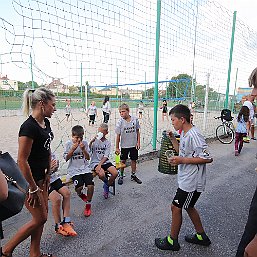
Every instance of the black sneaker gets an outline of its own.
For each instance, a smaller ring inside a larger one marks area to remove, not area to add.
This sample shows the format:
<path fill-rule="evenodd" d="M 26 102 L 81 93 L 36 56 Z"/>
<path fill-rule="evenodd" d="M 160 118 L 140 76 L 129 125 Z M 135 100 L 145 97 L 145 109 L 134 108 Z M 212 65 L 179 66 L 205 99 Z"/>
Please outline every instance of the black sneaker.
<path fill-rule="evenodd" d="M 135 174 L 132 174 L 131 177 L 131 181 L 134 181 L 138 183 L 139 184 L 143 183 L 142 182 Z"/>
<path fill-rule="evenodd" d="M 211 242 L 207 235 L 205 233 L 203 234 L 197 234 L 187 235 L 185 236 L 185 240 L 186 242 L 196 244 L 205 246 L 209 246 L 211 243 Z"/>
<path fill-rule="evenodd" d="M 156 238 L 155 241 L 155 243 L 156 247 L 162 250 L 180 251 L 178 250 L 180 250 L 180 246 L 178 242 L 174 242 L 174 244 L 170 244 L 168 241 L 167 237 L 163 238 L 165 239 L 160 238 Z"/>
<path fill-rule="evenodd" d="M 119 177 L 118 180 L 118 184 L 121 185 L 123 184 L 123 177 Z"/>

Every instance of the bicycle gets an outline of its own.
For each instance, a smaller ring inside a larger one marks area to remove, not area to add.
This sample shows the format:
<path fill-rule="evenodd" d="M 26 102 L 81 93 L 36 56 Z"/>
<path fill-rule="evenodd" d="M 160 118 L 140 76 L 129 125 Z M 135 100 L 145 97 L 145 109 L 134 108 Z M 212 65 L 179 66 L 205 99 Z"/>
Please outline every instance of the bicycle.
<path fill-rule="evenodd" d="M 235 133 L 234 124 L 232 123 L 233 117 L 231 117 L 231 120 L 224 120 L 224 117 L 220 116 L 221 117 L 213 117 L 216 119 L 221 119 L 222 124 L 218 125 L 218 126 L 216 129 L 216 136 L 219 141 L 224 144 L 229 144 L 233 141 L 235 137 Z"/>

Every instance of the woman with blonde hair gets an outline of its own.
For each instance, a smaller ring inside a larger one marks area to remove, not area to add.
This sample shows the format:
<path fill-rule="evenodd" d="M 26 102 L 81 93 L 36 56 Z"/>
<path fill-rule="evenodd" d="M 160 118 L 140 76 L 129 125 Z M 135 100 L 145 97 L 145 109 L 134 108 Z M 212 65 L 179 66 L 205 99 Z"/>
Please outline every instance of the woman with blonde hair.
<path fill-rule="evenodd" d="M 11 256 L 16 246 L 29 237 L 31 237 L 30 252 L 29 257 L 41 257 L 54 256 L 51 254 L 40 254 L 40 243 L 44 225 L 47 220 L 48 208 L 48 195 L 49 175 L 51 155 L 50 144 L 53 138 L 53 135 L 48 118 L 50 118 L 56 110 L 55 103 L 55 95 L 48 89 L 44 87 L 41 87 L 35 90 L 28 89 L 24 92 L 23 99 L 23 110 L 25 115 L 29 116 L 25 122 L 20 127 L 18 143 L 18 164 L 22 173 L 29 184 L 29 191 L 26 197 L 25 205 L 32 217 L 32 219 L 21 227 L 16 233 L 4 246 L 2 250 L 1 256 Z"/>

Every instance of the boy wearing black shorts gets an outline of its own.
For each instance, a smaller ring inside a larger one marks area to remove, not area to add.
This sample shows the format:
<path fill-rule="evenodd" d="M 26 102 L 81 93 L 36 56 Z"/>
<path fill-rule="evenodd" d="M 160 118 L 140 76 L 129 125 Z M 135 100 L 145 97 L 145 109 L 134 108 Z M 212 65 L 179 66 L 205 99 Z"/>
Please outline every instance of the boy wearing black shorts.
<path fill-rule="evenodd" d="M 115 131 L 116 133 L 116 154 L 121 154 L 120 158 L 123 163 L 125 163 L 129 156 L 131 160 L 131 180 L 141 184 L 142 182 L 136 175 L 136 162 L 138 158 L 138 151 L 140 148 L 140 133 L 139 131 L 140 127 L 139 123 L 138 118 L 129 115 L 129 106 L 126 104 L 122 104 L 119 108 L 121 118 L 117 123 Z M 123 184 L 123 169 L 121 169 L 121 174 L 117 184 Z"/>
<path fill-rule="evenodd" d="M 105 123 L 103 123 L 99 126 L 98 131 L 98 135 L 93 138 L 90 142 L 89 145 L 91 156 L 90 166 L 92 170 L 94 170 L 99 177 L 104 183 L 103 188 L 104 188 L 104 192 L 103 194 L 105 199 L 107 199 L 109 195 L 109 186 L 113 185 L 114 182 L 118 174 L 117 170 L 116 169 L 109 159 L 111 145 L 110 141 L 106 139 L 106 135 L 108 134 L 108 125 Z M 109 179 L 108 180 L 104 173 L 108 171 L 111 175 Z"/>
<path fill-rule="evenodd" d="M 84 214 L 87 217 L 91 215 L 91 201 L 93 196 L 94 188 L 93 175 L 91 170 L 89 166 L 89 158 L 90 160 L 89 151 L 89 147 L 87 141 L 83 140 L 84 134 L 84 130 L 82 126 L 77 125 L 72 128 L 72 139 L 67 142 L 65 146 L 64 159 L 69 162 L 68 167 L 68 174 L 72 179 L 75 186 L 75 190 L 80 198 L 86 203 L 85 207 Z M 82 192 L 84 186 L 87 187 L 87 195 Z"/>
<path fill-rule="evenodd" d="M 195 228 L 196 232 L 195 234 L 185 236 L 185 240 L 190 243 L 208 246 L 212 243 L 204 231 L 198 212 L 194 206 L 201 194 L 204 190 L 206 182 L 206 163 L 211 163 L 212 159 L 207 150 L 207 145 L 204 138 L 196 127 L 191 124 L 190 119 L 190 111 L 187 106 L 179 104 L 172 108 L 169 113 L 174 127 L 176 131 L 182 129 L 179 146 L 175 137 L 172 132 L 169 132 L 169 136 L 176 151 L 179 152 L 179 156 L 173 156 L 168 160 L 171 165 L 178 165 L 178 189 L 171 205 L 172 215 L 171 234 L 164 238 L 155 238 L 155 245 L 162 250 L 167 250 L 178 251 L 180 248 L 178 241 L 179 234 L 182 223 L 182 207 L 186 210 Z"/>

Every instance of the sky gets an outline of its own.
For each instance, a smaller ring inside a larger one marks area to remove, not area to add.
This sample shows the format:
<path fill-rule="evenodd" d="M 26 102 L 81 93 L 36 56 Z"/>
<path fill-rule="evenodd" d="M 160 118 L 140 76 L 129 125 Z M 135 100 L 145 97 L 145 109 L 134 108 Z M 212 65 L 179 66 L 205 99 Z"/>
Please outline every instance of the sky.
<path fill-rule="evenodd" d="M 155 43 L 155 25 L 156 4 L 157 0 L 149 0 L 127 1 L 143 6 L 144 13 L 137 12 L 140 7 L 134 9 L 133 13 L 128 11 L 122 18 L 115 13 L 115 4 L 120 3 L 125 3 L 126 1 L 113 0 L 109 0 L 113 5 L 106 5 L 106 9 L 102 9 L 98 9 L 97 13 L 93 13 L 98 18 L 92 17 L 85 17 L 90 19 L 86 21 L 89 26 L 82 28 L 87 30 L 86 39 L 82 44 L 75 45 L 75 43 L 69 45 L 69 41 L 64 42 L 63 38 L 58 40 L 58 34 L 51 34 L 43 31 L 47 37 L 43 40 L 46 45 L 55 47 L 48 47 L 46 52 L 42 50 L 42 45 L 38 42 L 40 38 L 33 43 L 34 51 L 32 54 L 32 59 L 36 66 L 42 69 L 42 74 L 46 73 L 48 77 L 43 76 L 34 78 L 38 82 L 46 82 L 52 79 L 48 76 L 62 78 L 66 84 L 80 83 L 80 58 L 84 59 L 83 63 L 83 67 L 90 76 L 96 85 L 123 83 L 131 82 L 154 81 L 154 66 L 155 56 L 153 51 Z M 187 54 L 187 49 L 192 48 L 192 42 L 189 42 L 188 46 L 180 44 L 180 39 L 174 38 L 167 36 L 161 43 L 163 54 L 162 58 L 169 57 L 170 52 L 179 50 L 172 57 L 172 61 L 165 63 L 166 67 L 161 67 L 160 72 L 159 80 L 164 80 L 168 78 L 170 73 L 170 67 L 179 74 L 183 69 L 192 70 L 192 56 L 190 50 L 186 58 L 190 58 L 186 65 L 184 52 Z M 226 0 L 214 0 L 232 12 L 237 10 L 237 18 L 250 26 L 257 31 L 256 15 L 257 5 L 257 0 L 251 0 L 230 1 Z M 0 1 L 0 17 L 15 26 L 16 34 L 19 29 L 24 29 L 21 18 L 17 13 L 18 12 L 24 15 L 31 15 L 28 8 L 23 9 L 19 8 L 19 3 L 24 3 L 24 5 L 33 4 L 36 6 L 37 0 L 8 0 L 6 1 Z M 10 79 L 15 72 L 15 79 L 22 81 L 26 81 L 31 80 L 29 50 L 30 40 L 28 37 L 24 47 L 19 51 L 26 51 L 26 54 L 12 54 L 11 63 L 22 59 L 26 67 L 20 72 L 21 69 L 16 71 L 7 68 L 10 60 L 8 54 L 2 55 L 0 61 L 5 63 L 0 66 L 1 75 L 9 74 Z M 182 12 L 180 13 L 184 3 L 196 2 L 196 0 L 171 1 L 177 3 L 179 8 L 176 14 L 181 23 L 179 28 L 184 30 L 174 32 L 174 36 L 178 33 L 183 36 L 191 27 L 182 23 L 186 22 L 187 14 Z M 7 38 L 1 37 L 0 42 L 1 47 L 0 54 L 4 52 L 4 48 L 9 46 L 6 42 L 13 41 L 12 37 L 8 34 Z M 106 3 L 107 1 L 93 0 L 86 0 L 92 3 L 90 6 L 92 15 L 92 9 L 98 4 Z M 206 63 L 206 66 L 214 65 L 213 63 L 221 60 L 213 60 L 211 55 Z M 38 12 L 33 12 L 34 26 L 41 25 L 36 23 Z M 100 17 L 103 11 L 107 9 L 112 18 L 107 16 Z M 226 38 L 219 37 L 221 45 L 223 40 L 230 41 L 230 31 Z M 146 28 L 146 32 L 141 29 L 144 25 L 143 19 L 147 20 L 148 27 Z M 162 3 L 166 2 L 166 8 L 170 7 L 171 0 L 163 0 Z M 78 28 L 76 21 L 77 15 L 72 17 L 66 16 L 69 19 L 73 20 Z M 140 67 L 140 74 L 136 71 L 137 67 L 133 63 L 135 60 Z M 73 28 L 74 38 L 84 34 L 76 34 L 76 27 Z M 56 22 L 58 24 L 65 24 L 60 19 L 56 21 L 54 19 L 49 22 Z M 205 56 L 199 56 L 199 62 L 204 63 Z M 205 42 L 198 42 L 198 48 L 204 47 Z M 105 25 L 96 22 L 93 24 L 96 19 L 103 20 Z M 15 42 L 23 41 L 23 37 L 16 37 Z M 30 31 L 26 29 L 22 32 L 29 36 Z M 141 52 L 137 51 L 141 45 L 145 49 Z M 50 1 L 51 2 L 60 4 L 61 1 L 55 0 Z M 40 36 L 38 29 L 33 36 Z M 8 29 L 12 29 L 9 23 L 5 23 Z M 210 37 L 207 42 L 210 45 L 213 39 Z M 56 53 L 64 58 L 56 59 Z M 206 71 L 202 70 L 202 78 L 206 75 Z M 214 74 L 220 71 L 216 70 L 209 70 Z M 165 43 L 164 40 L 172 40 L 172 43 Z M 101 49 L 104 42 L 106 44 L 105 49 Z M 129 9 L 133 6 L 127 6 L 123 9 Z M 109 34 L 115 32 L 115 38 Z M 45 27 L 52 28 L 50 23 Z M 190 13 L 188 20 L 192 17 L 192 13 Z M 68 52 L 62 51 L 68 47 Z M 166 16 L 165 9 L 162 17 Z M 13 7 L 18 8 L 15 13 Z M 2 23 L 0 18 L 0 32 Z M 99 48 L 102 52 L 96 53 Z M 89 49 L 87 55 L 84 51 Z M 81 48 L 83 53 L 78 53 Z M 94 68 L 90 67 L 94 62 Z M 85 18 L 80 16 L 81 21 Z M 31 20 L 24 20 L 29 23 Z M 229 26 L 232 20 L 229 19 Z M 114 31 L 118 28 L 121 31 Z M 14 47 L 15 52 L 18 47 Z M 227 75 L 225 70 L 223 75 Z M 212 84 L 217 84 L 214 80 Z M 169 23 L 168 18 L 165 22 Z M 126 40 L 128 35 L 129 41 Z M 133 19 L 129 18 L 133 15 Z M 224 19 L 224 23 L 228 22 Z M 169 34 L 169 30 L 165 33 Z M 148 60 L 145 56 L 149 56 Z M 105 59 L 109 57 L 109 61 Z M 5 53 L 8 53 L 8 48 Z M 90 27 L 92 21 L 92 28 Z M 211 0 L 209 2 L 215 2 Z"/>
<path fill-rule="evenodd" d="M 255 0 L 230 0 L 232 1 L 226 0 L 215 0 L 218 2 L 222 5 L 228 9 L 232 11 L 237 11 L 237 14 L 239 18 L 248 24 L 253 28 L 257 29 L 256 15 L 257 5 L 257 1 Z"/>

